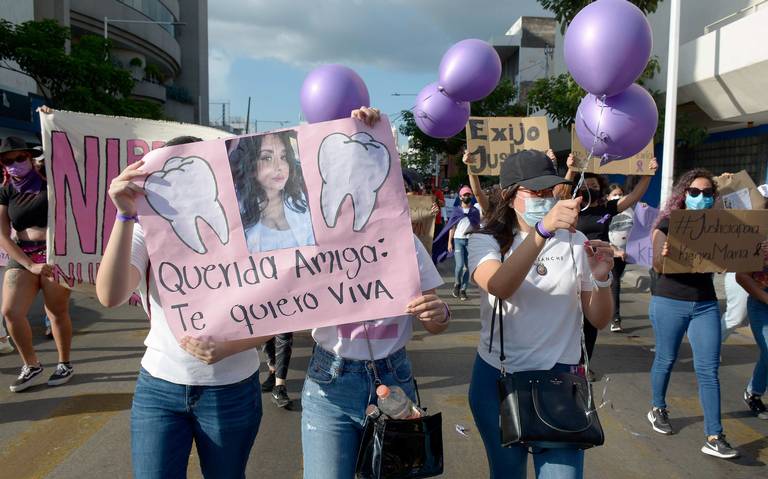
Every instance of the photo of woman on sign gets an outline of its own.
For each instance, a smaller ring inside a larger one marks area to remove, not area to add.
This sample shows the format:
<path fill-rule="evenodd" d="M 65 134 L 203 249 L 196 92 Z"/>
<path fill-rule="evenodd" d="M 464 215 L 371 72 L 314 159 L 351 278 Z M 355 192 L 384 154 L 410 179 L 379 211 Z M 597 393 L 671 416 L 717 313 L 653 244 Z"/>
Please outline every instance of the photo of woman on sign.
<path fill-rule="evenodd" d="M 249 252 L 254 253 L 315 244 L 305 185 L 298 159 L 295 130 L 234 139 L 227 142 L 230 163 L 247 244 Z"/>

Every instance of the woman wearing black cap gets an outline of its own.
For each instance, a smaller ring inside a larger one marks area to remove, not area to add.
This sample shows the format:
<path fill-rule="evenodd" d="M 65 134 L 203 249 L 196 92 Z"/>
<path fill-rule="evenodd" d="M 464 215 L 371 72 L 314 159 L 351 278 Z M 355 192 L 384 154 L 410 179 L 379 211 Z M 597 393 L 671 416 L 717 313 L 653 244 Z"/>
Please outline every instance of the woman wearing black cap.
<path fill-rule="evenodd" d="M 523 446 L 502 447 L 499 438 L 499 403 L 496 382 L 503 372 L 542 370 L 563 371 L 584 374 L 579 368 L 582 310 L 596 328 L 603 328 L 609 323 L 614 310 L 610 288 L 613 256 L 609 243 L 601 241 L 588 241 L 582 233 L 575 231 L 582 199 L 556 201 L 552 187 L 568 182 L 557 175 L 552 162 L 542 152 L 527 150 L 511 156 L 503 163 L 500 176 L 500 201 L 482 229 L 469 238 L 469 263 L 473 281 L 483 290 L 481 301 L 481 337 L 469 391 L 469 402 L 486 450 L 492 478 L 525 478 L 528 449 Z M 559 448 L 545 450 L 533 456 L 537 476 L 582 478 L 583 450 Z M 494 335 L 491 327 L 494 305 L 497 298 L 502 302 L 503 315 L 509 320 L 503 322 L 504 358 L 501 353 L 499 332 Z"/>
<path fill-rule="evenodd" d="M 48 214 L 46 182 L 36 169 L 32 159 L 40 152 L 28 147 L 22 138 L 8 137 L 0 142 L 0 158 L 7 180 L 0 190 L 0 246 L 8 252 L 10 259 L 6 267 L 2 295 L 3 299 L 2 314 L 6 319 L 9 332 L 17 347 L 24 363 L 18 377 L 10 386 L 11 392 L 19 392 L 43 381 L 43 370 L 33 346 L 31 331 L 27 316 L 32 303 L 39 290 L 43 292 L 46 313 L 52 324 L 52 330 L 58 352 L 58 364 L 54 372 L 48 379 L 49 387 L 67 383 L 73 374 L 70 358 L 72 327 L 68 309 L 70 291 L 53 280 L 53 270 L 46 260 L 46 237 Z M 16 240 L 11 239 L 11 226 L 16 232 Z"/>

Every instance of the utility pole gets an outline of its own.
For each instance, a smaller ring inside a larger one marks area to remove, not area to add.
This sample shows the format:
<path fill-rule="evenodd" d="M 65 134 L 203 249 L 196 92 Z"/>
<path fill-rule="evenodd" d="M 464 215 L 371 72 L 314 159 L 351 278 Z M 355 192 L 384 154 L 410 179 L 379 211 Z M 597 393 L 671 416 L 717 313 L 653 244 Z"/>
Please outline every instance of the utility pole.
<path fill-rule="evenodd" d="M 248 100 L 247 113 L 246 117 L 245 128 L 245 133 L 248 134 L 249 132 L 250 113 L 251 105 L 251 98 L 249 95 Z"/>

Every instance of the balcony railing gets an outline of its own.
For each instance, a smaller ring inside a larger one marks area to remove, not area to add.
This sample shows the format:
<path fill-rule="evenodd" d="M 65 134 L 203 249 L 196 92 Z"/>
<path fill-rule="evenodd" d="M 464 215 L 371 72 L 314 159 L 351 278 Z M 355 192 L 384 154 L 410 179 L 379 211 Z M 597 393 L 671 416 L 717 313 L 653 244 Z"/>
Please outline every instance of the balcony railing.
<path fill-rule="evenodd" d="M 760 0 L 753 4 L 739 10 L 721 19 L 706 26 L 704 29 L 705 34 L 709 33 L 744 17 L 756 12 L 761 6 L 764 7 L 768 0 Z"/>

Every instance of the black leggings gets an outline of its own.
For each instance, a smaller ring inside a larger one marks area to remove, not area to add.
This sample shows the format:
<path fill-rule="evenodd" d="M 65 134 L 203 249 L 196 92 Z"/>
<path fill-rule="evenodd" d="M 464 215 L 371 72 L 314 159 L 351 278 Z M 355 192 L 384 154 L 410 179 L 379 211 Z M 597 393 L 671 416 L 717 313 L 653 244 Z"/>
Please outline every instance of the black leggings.
<path fill-rule="evenodd" d="M 615 256 L 613 269 L 612 271 L 613 279 L 611 287 L 614 304 L 614 320 L 621 320 L 620 306 L 621 278 L 626 267 L 625 261 Z"/>
<path fill-rule="evenodd" d="M 286 380 L 292 353 L 293 333 L 285 333 L 277 335 L 266 343 L 264 349 L 268 359 L 268 366 L 275 369 L 276 378 Z"/>

